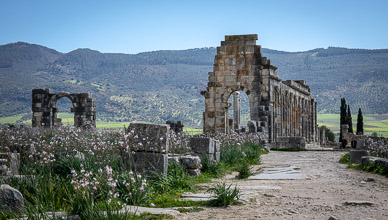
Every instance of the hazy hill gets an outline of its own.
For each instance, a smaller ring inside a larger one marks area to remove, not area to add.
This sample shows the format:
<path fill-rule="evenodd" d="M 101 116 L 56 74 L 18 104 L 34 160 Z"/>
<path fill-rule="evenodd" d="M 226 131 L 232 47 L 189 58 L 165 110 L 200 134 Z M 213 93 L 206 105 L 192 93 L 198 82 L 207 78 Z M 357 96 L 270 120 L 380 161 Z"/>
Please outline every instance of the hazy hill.
<path fill-rule="evenodd" d="M 78 49 L 68 53 L 61 53 L 42 46 L 19 42 L 0 46 L 0 117 L 26 112 L 30 112 L 31 98 L 31 88 L 53 88 L 55 92 L 65 91 L 72 92 L 92 92 L 97 101 L 98 118 L 107 120 L 149 121 L 159 123 L 169 120 L 184 120 L 186 124 L 197 125 L 201 123 L 204 106 L 204 99 L 198 92 L 206 88 L 208 71 L 211 71 L 216 50 L 215 48 L 206 48 L 175 51 L 158 51 L 135 54 L 122 54 L 102 53 L 88 49 Z M 318 102 L 318 111 L 323 112 L 338 112 L 340 98 L 345 97 L 352 106 L 353 114 L 360 107 L 367 113 L 388 113 L 388 50 L 372 50 L 337 48 L 331 47 L 327 49 L 316 49 L 311 51 L 291 53 L 266 49 L 262 50 L 263 54 L 272 60 L 274 65 L 279 67 L 278 71 L 282 79 L 305 79 L 310 86 L 315 98 Z M 71 108 L 69 104 L 62 108 Z"/>

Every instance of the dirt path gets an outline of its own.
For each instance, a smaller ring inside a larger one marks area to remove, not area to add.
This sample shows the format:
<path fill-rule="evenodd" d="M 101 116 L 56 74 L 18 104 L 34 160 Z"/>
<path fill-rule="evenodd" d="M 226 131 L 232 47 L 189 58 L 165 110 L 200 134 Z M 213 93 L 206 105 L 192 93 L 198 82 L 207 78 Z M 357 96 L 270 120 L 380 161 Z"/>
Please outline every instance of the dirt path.
<path fill-rule="evenodd" d="M 295 166 L 303 175 L 302 179 L 286 180 L 252 180 L 240 181 L 234 178 L 234 175 L 229 175 L 224 178 L 228 183 L 232 183 L 247 187 L 256 186 L 280 186 L 281 190 L 277 189 L 257 190 L 253 193 L 249 194 L 249 199 L 243 205 L 237 206 L 231 206 L 227 208 L 207 208 L 203 211 L 194 213 L 182 213 L 174 218 L 179 219 L 294 219 L 328 219 L 332 217 L 335 219 L 381 219 L 388 220 L 388 178 L 381 176 L 351 169 L 346 168 L 346 166 L 337 162 L 345 152 L 320 152 L 316 151 L 298 152 L 273 152 L 262 156 L 262 165 L 253 167 L 254 171 L 261 167 L 288 165 Z M 373 202 L 373 206 L 363 205 L 345 205 L 345 202 L 351 200 L 359 200 Z M 368 177 L 374 178 L 374 181 L 367 181 Z"/>

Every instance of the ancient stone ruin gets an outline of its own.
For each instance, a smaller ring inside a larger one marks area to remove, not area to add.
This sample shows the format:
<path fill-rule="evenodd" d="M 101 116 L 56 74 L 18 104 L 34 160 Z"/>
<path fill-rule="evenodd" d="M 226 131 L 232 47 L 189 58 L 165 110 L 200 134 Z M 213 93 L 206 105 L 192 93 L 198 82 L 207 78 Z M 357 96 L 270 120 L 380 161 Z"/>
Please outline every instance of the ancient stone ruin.
<path fill-rule="evenodd" d="M 239 113 L 239 103 L 236 91 L 244 92 L 248 96 L 250 109 L 250 120 L 248 128 L 249 132 L 258 132 L 268 142 L 276 142 L 277 138 L 281 138 L 283 142 L 288 142 L 282 137 L 298 137 L 306 140 L 294 140 L 299 143 L 309 142 L 317 142 L 319 137 L 317 130 L 317 126 L 316 103 L 311 94 L 310 89 L 304 80 L 289 80 L 283 81 L 279 78 L 276 67 L 271 64 L 270 60 L 261 55 L 261 46 L 256 45 L 257 35 L 235 35 L 225 36 L 225 41 L 221 41 L 221 46 L 217 48 L 217 54 L 215 57 L 213 72 L 209 73 L 207 90 L 200 92 L 205 98 L 205 111 L 203 115 L 204 122 L 203 127 L 204 132 L 217 132 L 228 133 L 233 129 L 238 129 L 239 117 L 234 117 L 235 123 L 230 123 L 228 109 L 232 105 L 227 101 L 232 94 L 236 94 L 234 98 L 236 106 L 234 112 Z"/>
<path fill-rule="evenodd" d="M 132 166 L 137 171 L 141 173 L 146 173 L 151 176 L 153 172 L 164 173 L 162 174 L 167 175 L 168 162 L 169 140 L 169 129 L 170 129 L 168 125 L 161 125 L 138 123 L 131 123 L 128 128 L 127 132 L 133 132 L 134 138 L 131 144 L 132 144 L 133 157 Z"/>
<path fill-rule="evenodd" d="M 71 112 L 74 112 L 74 126 L 79 127 L 96 127 L 96 102 L 89 93 L 73 93 L 73 94 L 65 92 L 57 93 L 53 93 L 53 89 L 32 89 L 32 126 L 35 127 L 39 126 L 50 127 L 57 126 L 61 125 L 61 119 L 57 118 L 57 114 L 58 110 L 56 106 L 57 101 L 62 98 L 65 97 L 69 98 L 73 105 L 73 108 L 71 108 Z"/>
<path fill-rule="evenodd" d="M 166 125 L 167 124 L 169 125 L 171 130 L 172 130 L 176 133 L 181 133 L 183 132 L 183 128 L 184 126 L 182 122 L 183 121 L 166 121 Z"/>

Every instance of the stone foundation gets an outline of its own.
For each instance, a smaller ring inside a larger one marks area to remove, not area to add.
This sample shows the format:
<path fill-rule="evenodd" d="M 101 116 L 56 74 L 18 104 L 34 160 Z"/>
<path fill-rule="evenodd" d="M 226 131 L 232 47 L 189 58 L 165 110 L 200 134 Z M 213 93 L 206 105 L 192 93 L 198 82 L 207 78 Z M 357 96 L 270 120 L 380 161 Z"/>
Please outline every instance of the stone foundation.
<path fill-rule="evenodd" d="M 153 175 L 155 172 L 160 173 L 167 175 L 168 163 L 169 137 L 169 126 L 167 125 L 146 124 L 142 123 L 131 123 L 126 132 L 133 132 L 132 147 L 133 154 L 131 162 L 131 166 L 138 172 L 148 175 Z"/>
<path fill-rule="evenodd" d="M 354 163 L 361 164 L 362 162 L 362 157 L 367 156 L 369 156 L 369 151 L 365 150 L 351 150 L 350 153 L 350 163 Z"/>
<path fill-rule="evenodd" d="M 272 144 L 272 148 L 275 149 L 306 149 L 306 142 L 304 137 L 277 137 L 276 142 Z"/>
<path fill-rule="evenodd" d="M 212 138 L 204 137 L 192 137 L 190 140 L 190 145 L 192 149 L 193 152 L 197 154 L 203 159 L 204 157 L 208 157 L 208 159 L 213 160 L 220 161 L 220 142 Z"/>

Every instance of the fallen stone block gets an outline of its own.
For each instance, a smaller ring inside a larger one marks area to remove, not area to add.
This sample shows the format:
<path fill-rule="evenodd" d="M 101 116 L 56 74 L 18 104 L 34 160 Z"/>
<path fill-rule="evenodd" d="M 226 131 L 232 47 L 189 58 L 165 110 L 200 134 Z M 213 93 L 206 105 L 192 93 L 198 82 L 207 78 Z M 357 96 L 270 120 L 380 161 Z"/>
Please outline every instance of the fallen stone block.
<path fill-rule="evenodd" d="M 187 169 L 188 174 L 191 176 L 199 176 L 201 173 L 200 169 Z"/>
<path fill-rule="evenodd" d="M 388 168 L 388 159 L 380 158 L 379 158 L 375 160 L 375 163 L 380 166 L 387 168 Z"/>
<path fill-rule="evenodd" d="M 369 151 L 365 150 L 351 150 L 350 153 L 350 163 L 354 163 L 361 164 L 362 162 L 362 157 L 365 156 L 369 156 Z"/>
<path fill-rule="evenodd" d="M 355 200 L 348 200 L 350 201 L 346 201 L 345 204 L 346 205 L 363 205 L 370 206 L 374 205 L 374 203 L 369 201 Z"/>
<path fill-rule="evenodd" d="M 137 215 L 141 215 L 143 213 L 160 214 L 164 214 L 174 216 L 176 216 L 180 214 L 180 212 L 171 208 L 155 208 L 147 207 L 133 206 L 125 205 L 121 210 L 120 208 L 119 213 L 133 213 Z"/>
<path fill-rule="evenodd" d="M 155 172 L 158 173 L 162 173 L 163 175 L 167 175 L 168 163 L 168 156 L 167 154 L 163 154 L 150 152 L 135 152 L 132 157 L 133 157 L 133 161 L 131 161 L 131 165 L 133 169 L 134 169 L 138 172 L 142 173 L 142 174 L 151 176 L 155 174 Z"/>
<path fill-rule="evenodd" d="M 190 144 L 193 151 L 194 152 L 200 154 L 213 154 L 214 152 L 214 141 L 212 138 L 198 137 L 194 137 L 190 139 Z"/>
<path fill-rule="evenodd" d="M 21 212 L 24 207 L 24 199 L 21 193 L 17 190 L 6 184 L 4 184 L 0 186 L 0 209 L 5 211 L 6 212 L 14 212 L 18 213 Z"/>
<path fill-rule="evenodd" d="M 202 167 L 201 162 L 201 160 L 199 156 L 185 155 L 186 156 L 181 156 L 180 159 L 181 164 L 185 166 L 188 169 L 200 169 Z"/>
<path fill-rule="evenodd" d="M 374 162 L 378 159 L 377 157 L 367 156 L 363 156 L 361 159 L 361 165 L 366 166 Z"/>
<path fill-rule="evenodd" d="M 131 123 L 127 131 L 128 132 L 134 131 L 133 135 L 134 137 L 132 143 L 132 150 L 136 152 L 147 152 L 164 153 L 168 153 L 169 145 L 168 138 L 169 140 L 168 130 L 169 132 L 169 126 L 167 125 L 145 124 L 143 123 Z"/>

